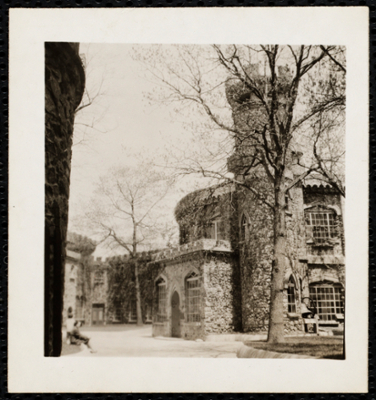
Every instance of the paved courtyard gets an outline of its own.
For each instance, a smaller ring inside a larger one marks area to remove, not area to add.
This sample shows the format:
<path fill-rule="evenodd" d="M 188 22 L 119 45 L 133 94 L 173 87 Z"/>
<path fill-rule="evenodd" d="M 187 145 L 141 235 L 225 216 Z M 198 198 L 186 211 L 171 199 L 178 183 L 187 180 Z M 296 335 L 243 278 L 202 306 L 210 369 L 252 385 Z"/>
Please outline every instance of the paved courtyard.
<path fill-rule="evenodd" d="M 132 325 L 124 325 L 116 326 L 115 325 L 102 327 L 86 327 L 81 328 L 81 333 L 91 338 L 90 342 L 92 346 L 97 352 L 92 354 L 85 348 L 81 351 L 77 353 L 64 356 L 65 357 L 109 357 L 113 356 L 128 357 L 202 357 L 209 358 L 224 357 L 235 358 L 237 350 L 242 344 L 241 342 L 229 341 L 224 342 L 220 341 L 212 341 L 208 342 L 198 341 L 192 341 L 176 338 L 152 337 L 152 329 L 150 325 L 139 327 Z"/>

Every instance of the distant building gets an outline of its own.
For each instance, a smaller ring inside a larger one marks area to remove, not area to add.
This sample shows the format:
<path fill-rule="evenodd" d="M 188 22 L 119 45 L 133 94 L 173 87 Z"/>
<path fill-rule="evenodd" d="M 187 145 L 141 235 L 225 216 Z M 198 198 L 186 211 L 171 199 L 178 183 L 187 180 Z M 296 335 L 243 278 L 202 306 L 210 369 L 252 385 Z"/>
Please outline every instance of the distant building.
<path fill-rule="evenodd" d="M 65 284 L 63 318 L 64 324 L 71 312 L 75 319 L 80 321 L 85 325 L 96 326 L 108 324 L 137 323 L 135 292 L 132 283 L 132 267 L 129 263 L 129 256 L 117 256 L 104 259 L 100 257 L 95 258 L 91 255 L 95 248 L 94 243 L 84 236 L 68 233 L 67 256 L 65 267 Z M 153 287 L 150 283 L 149 274 L 146 269 L 146 274 L 141 274 L 143 293 L 150 292 L 149 299 L 147 295 L 142 297 L 143 323 L 152 323 L 152 293 Z M 140 263 L 145 265 L 151 261 L 151 253 L 140 253 Z M 150 286 L 146 289 L 144 285 Z"/>

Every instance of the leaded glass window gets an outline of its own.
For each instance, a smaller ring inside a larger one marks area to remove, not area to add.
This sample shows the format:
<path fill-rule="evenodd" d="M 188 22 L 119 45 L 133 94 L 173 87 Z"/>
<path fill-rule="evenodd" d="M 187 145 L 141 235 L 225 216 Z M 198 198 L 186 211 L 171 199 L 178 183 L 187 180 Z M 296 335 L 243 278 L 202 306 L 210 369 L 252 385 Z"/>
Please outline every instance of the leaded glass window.
<path fill-rule="evenodd" d="M 326 284 L 316 284 L 310 286 L 310 297 L 316 306 L 319 317 L 322 321 L 329 321 L 336 320 L 336 314 L 343 314 L 343 302 L 341 293 L 341 289 L 342 289 L 340 285 Z"/>
<path fill-rule="evenodd" d="M 166 308 L 167 299 L 166 282 L 162 279 L 160 279 L 157 283 L 157 305 L 158 309 L 157 310 L 157 321 L 160 322 L 164 322 L 166 319 L 166 313 L 167 315 Z"/>
<path fill-rule="evenodd" d="M 331 210 L 324 209 L 320 208 L 316 208 L 313 210 L 308 210 L 306 213 L 306 221 L 307 229 L 309 236 L 311 236 L 315 243 L 322 244 L 333 238 L 337 236 L 336 227 L 336 217 L 335 213 Z"/>
<path fill-rule="evenodd" d="M 200 286 L 200 281 L 198 276 L 195 274 L 190 276 L 190 277 L 186 279 L 186 284 L 187 318 L 187 322 L 200 322 L 200 306 L 201 302 L 200 299 L 201 295 Z"/>

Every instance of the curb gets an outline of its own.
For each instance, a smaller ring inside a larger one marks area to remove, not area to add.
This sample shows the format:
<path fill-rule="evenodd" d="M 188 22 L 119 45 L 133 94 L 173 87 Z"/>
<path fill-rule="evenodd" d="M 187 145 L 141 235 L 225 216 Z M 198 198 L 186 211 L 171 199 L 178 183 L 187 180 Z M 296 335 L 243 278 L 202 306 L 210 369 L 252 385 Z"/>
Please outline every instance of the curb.
<path fill-rule="evenodd" d="M 286 353 L 281 353 L 270 351 L 260 349 L 256 349 L 248 346 L 242 345 L 239 349 L 237 353 L 237 358 L 251 358 L 260 359 L 265 358 L 282 359 L 280 358 L 287 359 L 319 359 L 316 357 L 302 355 Z"/>
<path fill-rule="evenodd" d="M 210 334 L 212 335 L 208 335 L 205 339 L 205 342 L 234 342 L 255 341 L 259 341 L 266 340 L 267 336 L 266 334 Z"/>

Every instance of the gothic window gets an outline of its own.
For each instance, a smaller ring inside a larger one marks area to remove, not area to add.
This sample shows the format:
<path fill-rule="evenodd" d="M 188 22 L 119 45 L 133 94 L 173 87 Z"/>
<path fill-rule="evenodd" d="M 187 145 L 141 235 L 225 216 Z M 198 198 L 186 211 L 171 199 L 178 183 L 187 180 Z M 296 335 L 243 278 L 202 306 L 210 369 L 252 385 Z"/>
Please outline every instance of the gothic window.
<path fill-rule="evenodd" d="M 240 241 L 245 241 L 246 237 L 247 227 L 247 219 L 245 215 L 243 214 L 241 221 L 240 230 Z"/>
<path fill-rule="evenodd" d="M 296 295 L 295 284 L 294 280 L 292 276 L 290 276 L 288 283 L 287 291 L 288 299 L 288 312 L 291 313 L 296 313 Z"/>
<path fill-rule="evenodd" d="M 200 281 L 198 275 L 193 273 L 186 278 L 186 302 L 187 318 L 187 322 L 200 322 L 200 302 L 201 304 L 200 297 L 201 296 L 200 289 Z"/>
<path fill-rule="evenodd" d="M 329 321 L 336 320 L 336 314 L 343 314 L 343 309 L 342 288 L 340 284 L 319 283 L 317 284 L 311 284 L 309 289 L 310 293 L 310 297 L 313 302 L 316 306 L 318 315 L 321 321 Z"/>
<path fill-rule="evenodd" d="M 166 308 L 167 299 L 166 282 L 162 278 L 157 281 L 157 321 L 160 322 L 165 322 L 167 313 Z"/>
<path fill-rule="evenodd" d="M 316 207 L 306 211 L 306 224 L 308 236 L 312 238 L 315 243 L 320 244 L 325 244 L 328 240 L 337 236 L 336 225 L 336 215 L 333 210 L 328 209 L 323 207 Z"/>

